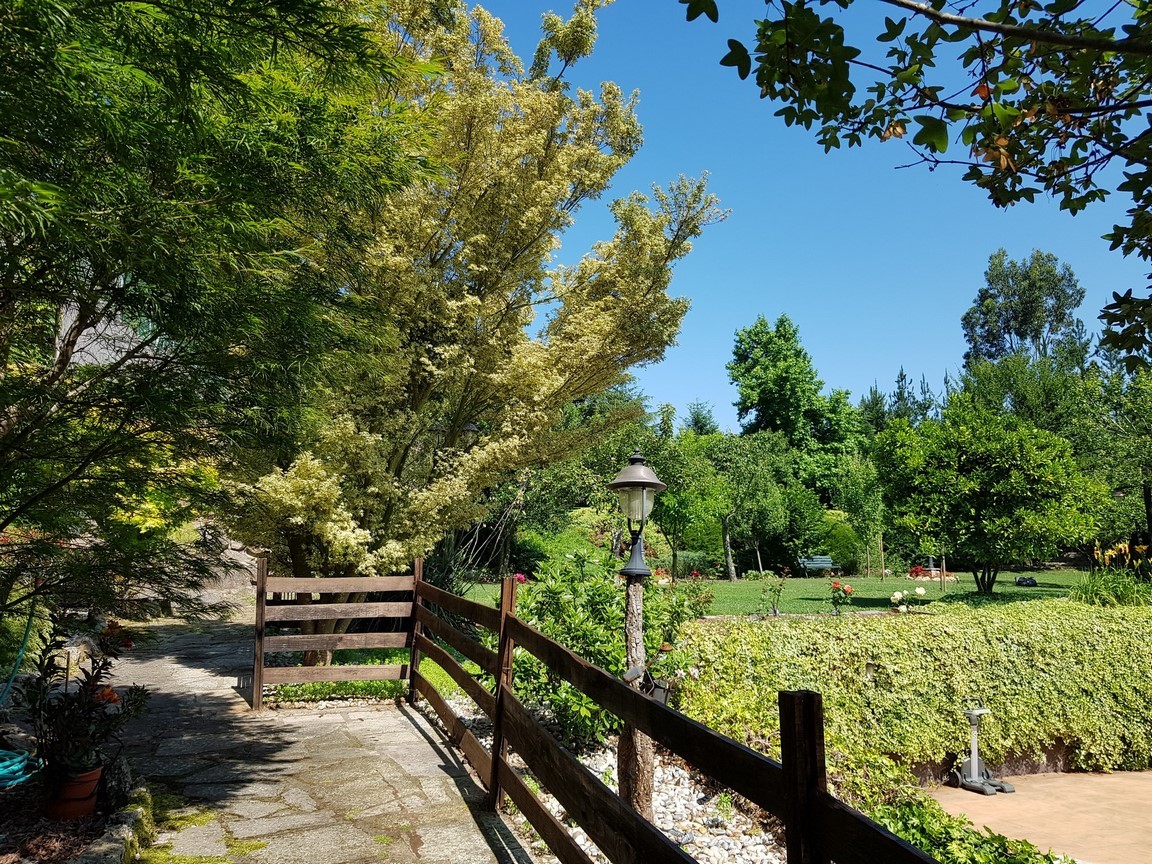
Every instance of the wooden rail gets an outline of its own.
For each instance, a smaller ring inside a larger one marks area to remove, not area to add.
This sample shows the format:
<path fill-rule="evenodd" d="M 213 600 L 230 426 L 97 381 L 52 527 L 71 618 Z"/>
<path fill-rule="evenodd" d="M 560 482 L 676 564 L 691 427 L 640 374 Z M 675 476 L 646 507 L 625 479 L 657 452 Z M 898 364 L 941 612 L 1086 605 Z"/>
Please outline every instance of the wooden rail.
<path fill-rule="evenodd" d="M 322 652 L 376 648 L 413 648 L 415 589 L 423 569 L 418 561 L 413 575 L 382 577 L 303 578 L 269 576 L 267 557 L 257 558 L 256 617 L 252 688 L 252 708 L 257 711 L 263 708 L 263 688 L 264 684 L 384 680 L 408 680 L 411 676 L 411 664 L 371 665 L 320 665 L 297 667 L 266 667 L 266 654 L 277 652 Z M 383 632 L 351 633 L 314 633 L 266 636 L 266 625 L 270 622 L 298 622 L 315 627 L 317 622 L 331 622 L 347 619 L 375 619 L 378 627 L 383 622 Z M 380 594 L 408 594 L 408 600 L 379 602 L 355 599 Z M 295 595 L 293 600 L 284 600 L 284 595 Z M 313 595 L 318 595 L 321 602 L 313 602 Z"/>
<path fill-rule="evenodd" d="M 547 732 L 518 700 L 511 680 L 515 648 L 529 652 L 561 679 L 714 779 L 784 821 L 788 864 L 935 864 L 934 860 L 827 792 L 821 695 L 808 691 L 779 693 L 782 762 L 775 761 L 642 694 L 514 617 L 515 581 L 504 580 L 499 609 L 478 604 L 416 580 L 414 623 L 419 632 L 413 643 L 411 699 L 426 698 L 489 791 L 493 807 L 507 794 L 563 864 L 589 864 L 589 859 L 562 823 L 553 817 L 507 760 L 509 746 L 613 864 L 667 864 L 694 860 L 608 788 Z M 421 654 L 439 663 L 493 721 L 493 744 L 487 751 L 418 669 Z M 430 610 L 431 604 L 498 635 L 496 653 Z M 494 683 L 490 692 L 432 637 L 476 663 Z"/>
<path fill-rule="evenodd" d="M 499 808 L 506 794 L 514 802 L 562 864 L 591 864 L 587 855 L 508 761 L 510 747 L 613 864 L 682 864 L 694 860 L 600 781 L 539 724 L 516 696 L 512 681 L 515 649 L 530 653 L 552 672 L 622 720 L 692 764 L 695 768 L 784 821 L 788 864 L 935 864 L 934 860 L 832 796 L 827 790 L 821 695 L 807 691 L 779 693 L 782 761 L 777 762 L 657 702 L 552 640 L 515 616 L 515 580 L 505 579 L 498 609 L 452 594 L 423 581 L 423 561 L 416 561 L 412 577 L 317 579 L 269 578 L 266 559 L 257 562 L 256 638 L 253 683 L 253 708 L 260 709 L 263 683 L 409 679 L 409 701 L 425 698 L 488 790 L 491 807 Z M 330 651 L 377 647 L 410 648 L 409 663 L 386 666 L 264 667 L 267 651 Z M 493 742 L 487 750 L 419 669 L 424 656 L 438 664 L 493 722 Z M 391 632 L 264 636 L 267 621 L 314 621 L 367 617 L 392 619 Z M 409 592 L 411 601 L 355 602 L 378 592 Z M 494 633 L 495 651 L 475 637 L 474 627 Z M 269 605 L 268 594 L 296 596 L 289 604 Z M 457 657 L 473 662 L 480 671 L 471 674 Z"/>

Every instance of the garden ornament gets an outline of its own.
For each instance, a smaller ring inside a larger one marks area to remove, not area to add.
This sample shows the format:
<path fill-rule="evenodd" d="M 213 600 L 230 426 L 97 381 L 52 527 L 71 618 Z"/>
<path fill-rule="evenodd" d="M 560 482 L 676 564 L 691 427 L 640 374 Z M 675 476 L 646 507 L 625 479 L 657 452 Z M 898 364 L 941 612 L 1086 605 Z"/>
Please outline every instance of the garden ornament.
<path fill-rule="evenodd" d="M 966 700 L 967 706 L 963 712 L 970 724 L 970 755 L 959 767 L 954 766 L 945 777 L 945 783 L 950 786 L 962 788 L 985 795 L 993 795 L 998 792 L 1011 793 L 1015 791 L 1013 785 L 994 779 L 980 758 L 978 748 L 978 729 L 981 718 L 992 712 L 978 700 Z"/>

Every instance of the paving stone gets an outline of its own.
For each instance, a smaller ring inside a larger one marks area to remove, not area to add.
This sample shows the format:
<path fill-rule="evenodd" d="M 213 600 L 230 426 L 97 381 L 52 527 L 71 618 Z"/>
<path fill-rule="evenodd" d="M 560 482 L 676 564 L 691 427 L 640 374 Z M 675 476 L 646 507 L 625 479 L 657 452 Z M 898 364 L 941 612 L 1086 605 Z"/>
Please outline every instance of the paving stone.
<path fill-rule="evenodd" d="M 233 822 L 229 824 L 229 830 L 238 840 L 295 831 L 302 828 L 310 828 L 331 823 L 336 820 L 331 812 L 293 812 L 285 814 L 256 819 Z"/>
<path fill-rule="evenodd" d="M 226 856 L 225 836 L 265 841 L 268 845 L 245 856 L 245 864 L 468 864 L 531 864 L 531 858 L 497 815 L 471 811 L 485 796 L 455 750 L 421 714 L 392 703 L 375 708 L 297 709 L 252 713 L 236 688 L 250 667 L 250 626 L 206 624 L 201 632 L 176 624 L 158 627 L 159 641 L 124 659 L 118 668 L 120 681 L 136 681 L 154 690 L 153 711 L 131 730 L 130 756 L 146 776 L 163 777 L 177 785 L 190 800 L 213 802 L 218 816 L 209 825 L 186 829 L 172 839 L 182 845 L 174 853 L 195 856 Z"/>
<path fill-rule="evenodd" d="M 310 812 L 317 809 L 316 801 L 306 792 L 299 788 L 294 787 L 288 789 L 282 797 L 283 802 L 299 810 Z"/>
<path fill-rule="evenodd" d="M 215 802 L 242 798 L 271 799 L 278 798 L 283 792 L 285 787 L 283 783 L 263 782 L 238 782 L 233 784 L 216 783 L 212 784 L 190 784 L 184 785 L 183 790 L 184 795 L 192 800 L 209 801 Z"/>
<path fill-rule="evenodd" d="M 175 833 L 171 838 L 172 853 L 176 855 L 201 856 L 205 857 L 226 855 L 228 851 L 224 841 L 226 835 L 224 829 L 219 822 L 214 820 L 204 825 L 187 827 Z"/>
<path fill-rule="evenodd" d="M 389 860 L 380 856 L 384 846 L 353 826 L 346 824 L 265 837 L 268 846 L 245 856 L 245 863 L 260 864 L 351 864 L 355 862 Z"/>
<path fill-rule="evenodd" d="M 221 802 L 219 806 L 222 812 L 245 819 L 259 819 L 287 809 L 286 805 L 278 801 L 262 801 L 246 799 L 237 799 Z"/>

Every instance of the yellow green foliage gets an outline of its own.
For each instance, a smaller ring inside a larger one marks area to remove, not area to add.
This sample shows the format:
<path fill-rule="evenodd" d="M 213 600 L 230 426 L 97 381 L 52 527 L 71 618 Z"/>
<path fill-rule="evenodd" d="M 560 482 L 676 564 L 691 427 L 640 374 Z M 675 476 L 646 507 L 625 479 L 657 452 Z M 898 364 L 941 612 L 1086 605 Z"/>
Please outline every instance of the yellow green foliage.
<path fill-rule="evenodd" d="M 597 198 L 642 144 L 634 98 L 607 82 L 597 92 L 571 91 L 561 72 L 592 50 L 597 3 L 582 2 L 571 20 L 547 15 L 540 48 L 528 73 L 502 37 L 502 23 L 478 7 L 469 12 L 462 2 L 443 4 L 443 14 L 430 15 L 423 1 L 390 3 L 380 32 L 414 61 L 437 59 L 444 72 L 406 84 L 398 99 L 433 116 L 439 128 L 427 155 L 440 173 L 395 193 L 367 227 L 377 239 L 362 282 L 350 286 L 343 311 L 351 345 L 332 359 L 317 397 L 318 430 L 284 470 L 276 469 L 242 491 L 252 520 L 242 528 L 298 574 L 335 575 L 391 573 L 426 551 L 447 531 L 468 524 L 484 512 L 481 492 L 515 471 L 572 453 L 573 437 L 556 430 L 565 405 L 623 381 L 630 367 L 659 360 L 676 335 L 688 301 L 669 296 L 672 265 L 689 252 L 692 238 L 723 215 L 701 181 L 681 179 L 647 197 L 635 193 L 609 205 L 618 229 L 571 267 L 553 266 L 552 258 L 581 203 Z"/>

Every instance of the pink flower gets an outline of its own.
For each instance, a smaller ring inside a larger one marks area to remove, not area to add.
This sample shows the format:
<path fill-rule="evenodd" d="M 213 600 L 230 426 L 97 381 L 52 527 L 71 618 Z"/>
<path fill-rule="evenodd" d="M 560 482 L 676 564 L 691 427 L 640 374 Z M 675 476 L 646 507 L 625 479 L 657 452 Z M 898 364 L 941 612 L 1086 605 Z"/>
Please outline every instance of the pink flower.
<path fill-rule="evenodd" d="M 517 583 L 522 584 L 527 581 L 527 577 L 522 573 L 514 573 L 513 577 Z"/>

